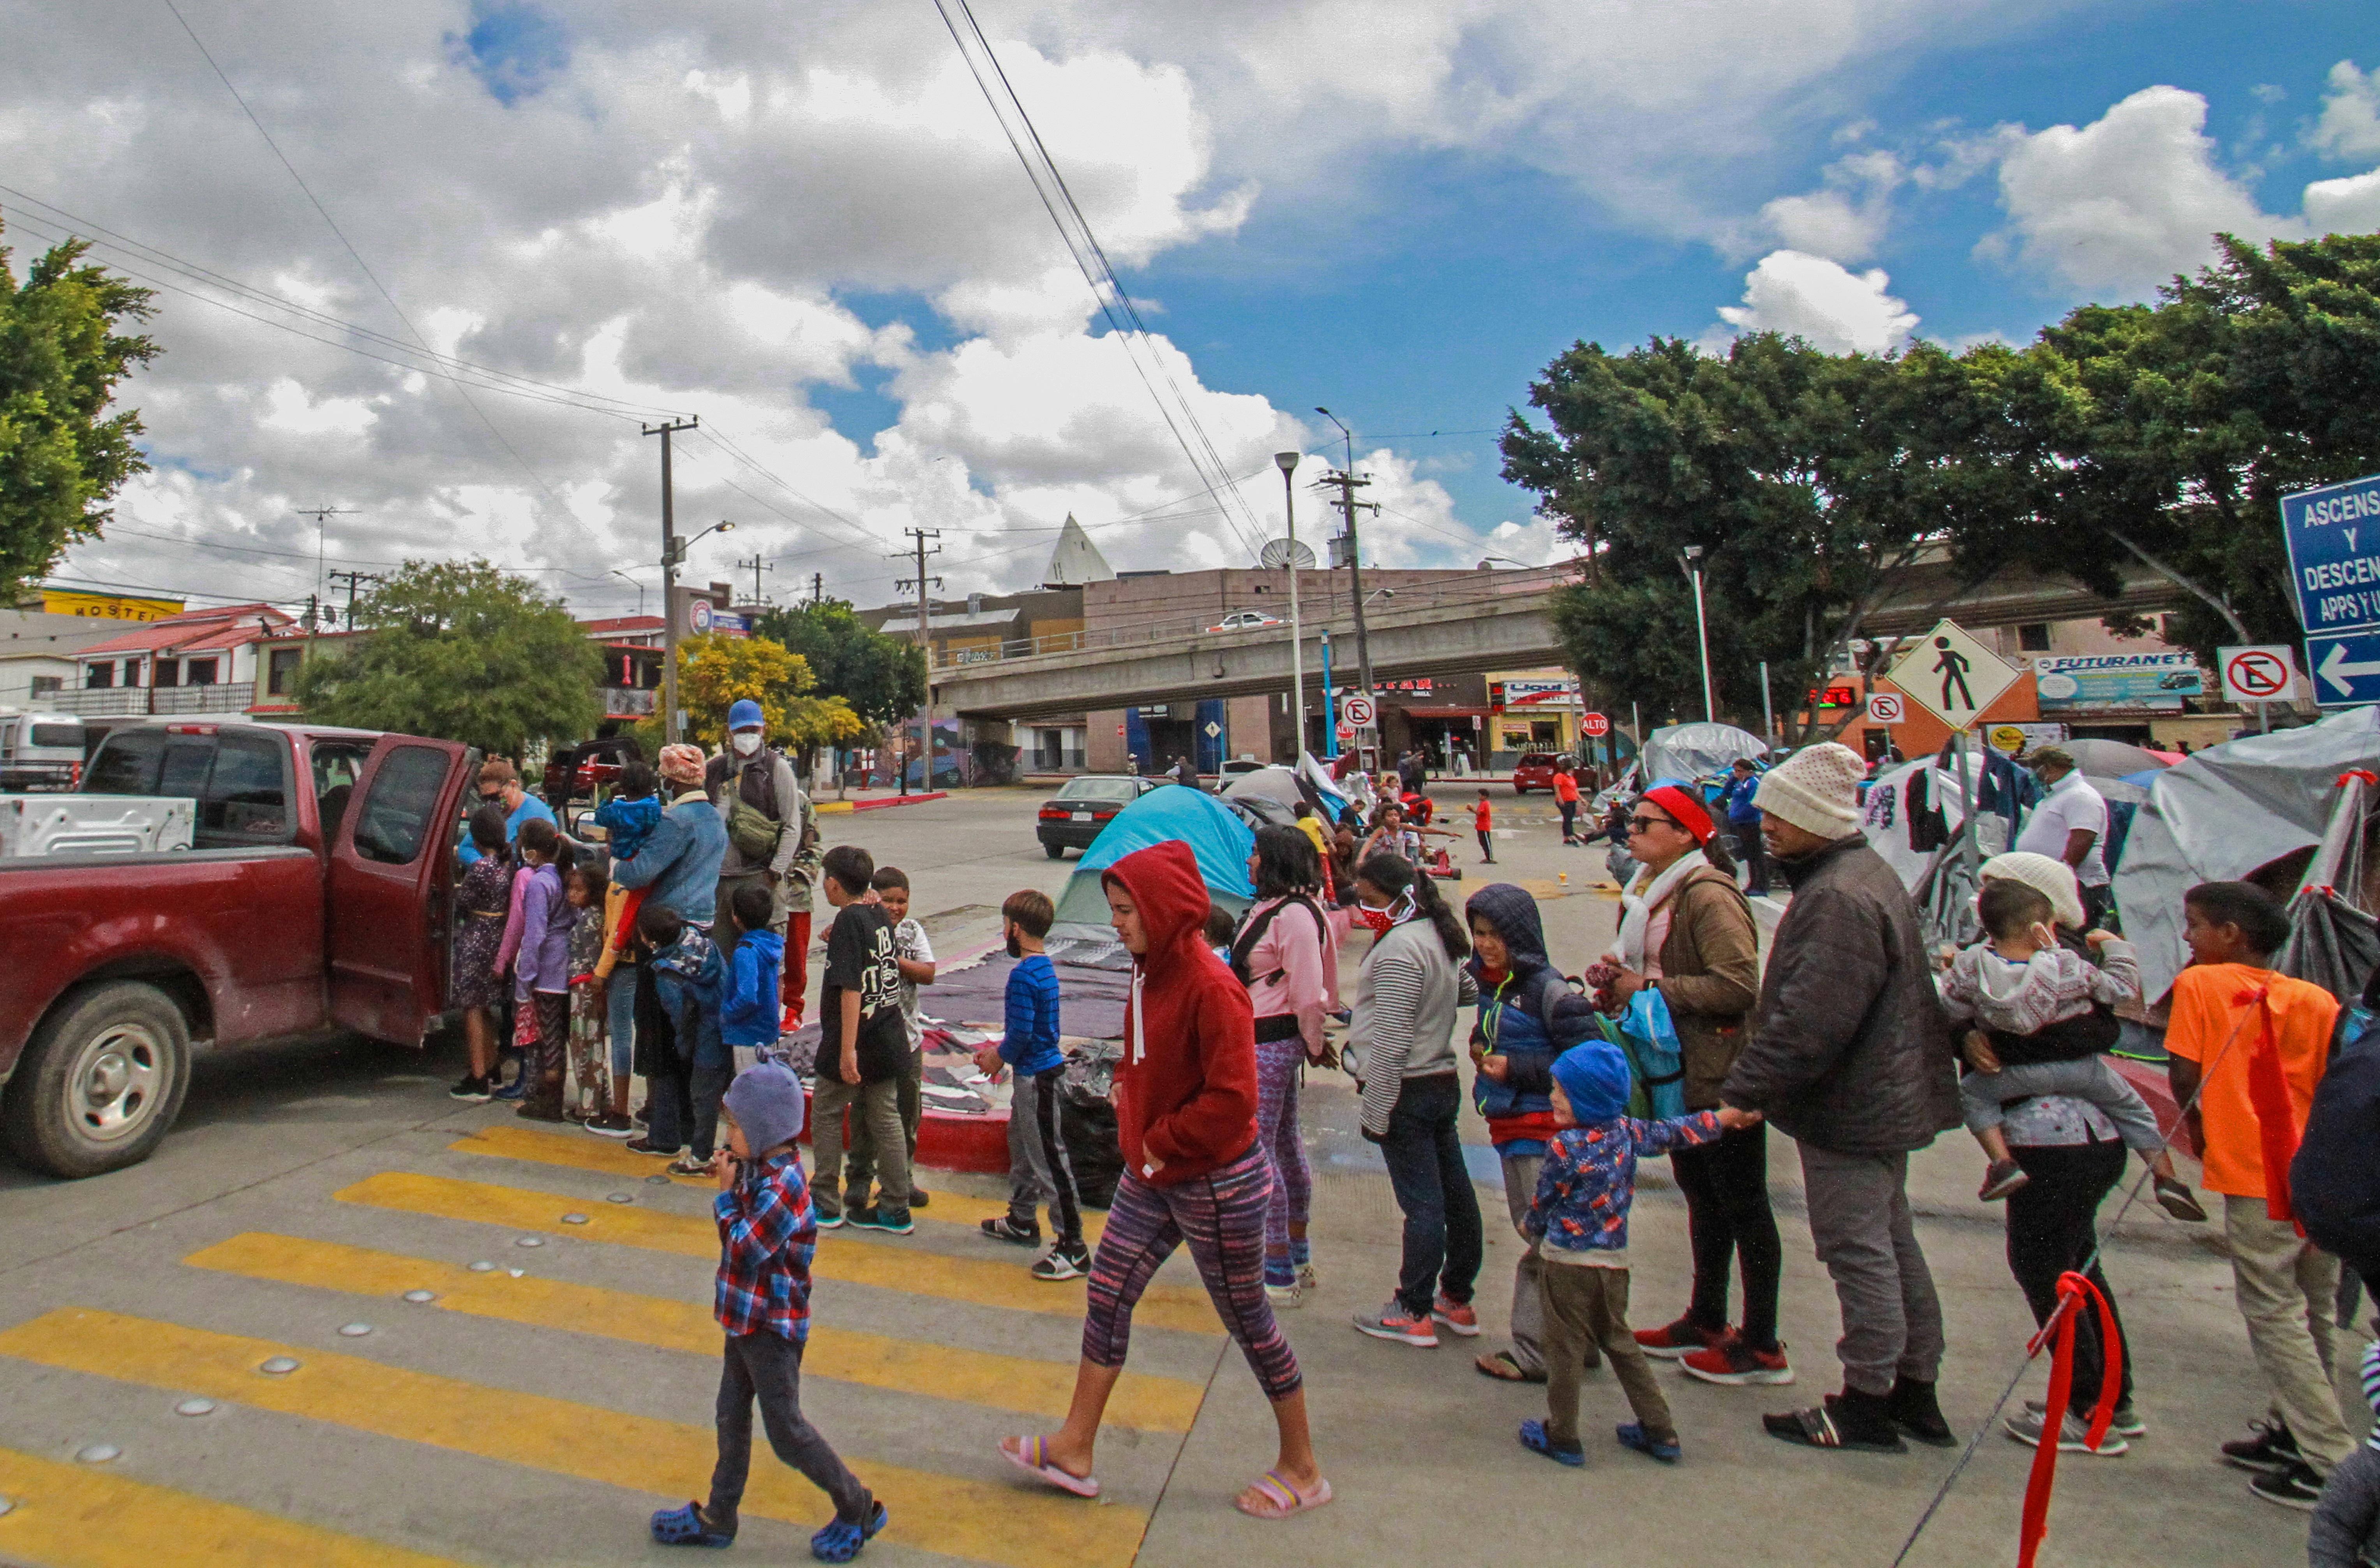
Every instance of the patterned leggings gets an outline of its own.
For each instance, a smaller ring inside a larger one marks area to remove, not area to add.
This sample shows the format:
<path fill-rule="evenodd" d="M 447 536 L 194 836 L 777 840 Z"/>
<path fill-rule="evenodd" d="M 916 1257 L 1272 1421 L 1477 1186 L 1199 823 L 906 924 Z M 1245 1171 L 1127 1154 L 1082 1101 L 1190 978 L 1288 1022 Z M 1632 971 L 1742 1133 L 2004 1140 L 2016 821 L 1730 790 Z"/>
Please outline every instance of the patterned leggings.
<path fill-rule="evenodd" d="M 1155 1272 L 1178 1244 L 1185 1242 L 1219 1315 L 1242 1348 L 1268 1399 L 1277 1402 L 1299 1392 L 1303 1381 L 1292 1349 L 1278 1324 L 1263 1288 L 1263 1224 L 1271 1180 L 1263 1152 L 1255 1149 L 1218 1170 L 1171 1187 L 1151 1187 L 1128 1171 L 1122 1175 L 1092 1265 L 1081 1355 L 1095 1366 L 1119 1369 L 1126 1360 L 1132 1311 Z"/>
<path fill-rule="evenodd" d="M 609 1089 L 609 1060 L 605 1046 L 606 1005 L 601 985 L 591 981 L 575 983 L 570 990 L 569 1062 L 574 1095 L 580 1101 L 590 1102 L 598 1111 L 605 1110 Z"/>
<path fill-rule="evenodd" d="M 1309 1218 L 1312 1178 L 1299 1128 L 1299 1073 L 1305 1055 L 1302 1039 L 1257 1043 L 1258 1073 L 1257 1147 L 1265 1158 L 1274 1185 L 1265 1211 L 1264 1241 L 1268 1252 L 1278 1257 L 1289 1253 L 1291 1224 L 1304 1225 Z"/>

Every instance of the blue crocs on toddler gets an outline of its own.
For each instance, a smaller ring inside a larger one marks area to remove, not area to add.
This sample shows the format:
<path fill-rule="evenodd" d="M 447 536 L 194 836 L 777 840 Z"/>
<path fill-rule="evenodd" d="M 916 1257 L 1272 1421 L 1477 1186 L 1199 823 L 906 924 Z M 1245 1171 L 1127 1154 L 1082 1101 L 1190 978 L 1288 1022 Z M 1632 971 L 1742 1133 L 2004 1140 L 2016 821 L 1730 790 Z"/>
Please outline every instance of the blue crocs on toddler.
<path fill-rule="evenodd" d="M 814 1558 L 823 1562 L 846 1563 L 857 1557 L 868 1540 L 886 1527 L 890 1516 L 886 1507 L 880 1502 L 872 1503 L 869 1515 L 864 1524 L 837 1518 L 812 1537 L 811 1549 Z"/>
<path fill-rule="evenodd" d="M 1574 1442 L 1565 1445 L 1557 1445 L 1548 1439 L 1542 1420 L 1532 1418 L 1522 1421 L 1519 1428 L 1519 1441 L 1524 1447 L 1567 1466 L 1584 1467 L 1585 1461 L 1583 1444 Z"/>
<path fill-rule="evenodd" d="M 724 1549 L 734 1544 L 735 1534 L 715 1531 L 702 1519 L 698 1503 L 691 1502 L 678 1508 L 657 1511 L 651 1515 L 650 1527 L 654 1540 L 664 1545 Z"/>
<path fill-rule="evenodd" d="M 1648 1436 L 1641 1423 L 1633 1422 L 1618 1425 L 1615 1429 L 1617 1440 L 1623 1446 L 1644 1453 L 1656 1460 L 1667 1464 L 1676 1464 L 1682 1456 L 1682 1448 L 1678 1441 L 1655 1440 Z"/>

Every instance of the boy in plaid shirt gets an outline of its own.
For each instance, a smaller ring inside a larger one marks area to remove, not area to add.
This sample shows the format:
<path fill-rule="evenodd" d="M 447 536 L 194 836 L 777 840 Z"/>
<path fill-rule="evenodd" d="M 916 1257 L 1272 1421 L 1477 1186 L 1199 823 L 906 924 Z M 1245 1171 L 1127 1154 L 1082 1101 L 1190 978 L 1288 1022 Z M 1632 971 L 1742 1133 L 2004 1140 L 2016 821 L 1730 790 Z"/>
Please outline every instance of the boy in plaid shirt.
<path fill-rule="evenodd" d="M 728 1140 L 711 1162 L 720 1187 L 713 1212 L 722 1243 L 715 1290 L 715 1313 L 727 1336 L 716 1414 L 720 1447 L 709 1502 L 654 1513 L 651 1534 L 662 1544 L 723 1548 L 733 1542 L 749 1465 L 752 1403 L 758 1397 L 771 1444 L 780 1458 L 826 1492 L 836 1505 L 836 1518 L 811 1538 L 812 1554 L 821 1562 L 850 1562 L 888 1521 L 888 1511 L 851 1472 L 799 1408 L 799 1369 L 808 1326 L 809 1267 L 818 1234 L 795 1140 L 805 1121 L 801 1080 L 780 1064 L 766 1060 L 739 1076 L 725 1092 L 722 1112 Z"/>

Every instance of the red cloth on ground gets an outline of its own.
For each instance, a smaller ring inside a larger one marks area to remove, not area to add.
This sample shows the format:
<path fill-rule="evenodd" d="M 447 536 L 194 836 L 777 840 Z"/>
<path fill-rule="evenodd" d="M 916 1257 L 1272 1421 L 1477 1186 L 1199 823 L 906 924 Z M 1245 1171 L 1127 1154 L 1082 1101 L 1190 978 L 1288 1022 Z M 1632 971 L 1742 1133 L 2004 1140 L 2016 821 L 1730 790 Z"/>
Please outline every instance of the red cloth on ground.
<path fill-rule="evenodd" d="M 1204 925 L 1211 904 L 1191 848 L 1176 839 L 1124 856 L 1102 874 L 1132 898 L 1147 935 L 1147 951 L 1135 959 L 1133 997 L 1126 1009 L 1124 1058 L 1116 1071 L 1112 1094 L 1122 1152 L 1134 1176 L 1157 1187 L 1172 1186 L 1214 1171 L 1246 1153 L 1257 1139 L 1257 1079 L 1252 1007 L 1246 991 L 1204 942 Z"/>

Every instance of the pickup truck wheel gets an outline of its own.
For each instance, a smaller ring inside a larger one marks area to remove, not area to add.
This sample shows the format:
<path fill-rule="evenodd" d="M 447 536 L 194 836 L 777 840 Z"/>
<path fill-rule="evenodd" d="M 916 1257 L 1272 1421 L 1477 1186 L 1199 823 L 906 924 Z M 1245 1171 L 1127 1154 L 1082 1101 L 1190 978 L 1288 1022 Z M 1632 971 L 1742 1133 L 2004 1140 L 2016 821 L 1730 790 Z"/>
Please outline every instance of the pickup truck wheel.
<path fill-rule="evenodd" d="M 190 1049 L 187 1023 L 178 1007 L 162 990 L 136 981 L 102 984 L 65 1000 L 39 1026 L 0 1102 L 0 1133 L 21 1162 L 52 1176 L 76 1179 L 135 1164 L 146 1158 L 166 1133 L 180 1110 L 189 1078 Z"/>

